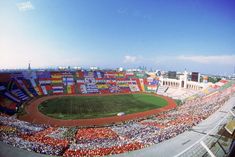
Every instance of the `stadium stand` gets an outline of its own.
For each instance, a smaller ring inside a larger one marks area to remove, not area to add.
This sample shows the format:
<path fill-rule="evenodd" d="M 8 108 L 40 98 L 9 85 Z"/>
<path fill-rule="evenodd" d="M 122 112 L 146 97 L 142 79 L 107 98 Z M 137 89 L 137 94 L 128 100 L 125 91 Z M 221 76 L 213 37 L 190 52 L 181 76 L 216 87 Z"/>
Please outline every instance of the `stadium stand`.
<path fill-rule="evenodd" d="M 137 78 L 135 73 L 125 73 L 95 71 L 77 71 L 73 73 L 61 71 L 52 72 L 46 71 L 40 71 L 36 72 L 36 79 L 32 79 L 24 78 L 21 73 L 11 74 L 0 74 L 0 110 L 8 114 L 12 114 L 16 112 L 18 107 L 23 103 L 41 94 L 45 95 L 58 94 L 70 94 L 77 93 L 81 94 L 92 93 L 124 93 L 144 91 L 157 91 L 158 94 L 167 95 L 185 100 L 182 105 L 173 110 L 160 113 L 144 119 L 138 119 L 112 125 L 100 127 L 81 128 L 79 127 L 73 128 L 55 127 L 30 123 L 19 120 L 14 116 L 10 116 L 0 113 L 0 141 L 14 146 L 23 149 L 49 155 L 70 156 L 100 156 L 123 153 L 147 147 L 151 145 L 156 144 L 174 137 L 190 129 L 219 109 L 229 98 L 235 91 L 234 82 L 224 80 L 217 84 L 217 88 L 208 87 L 196 92 L 192 90 L 189 94 L 187 89 L 178 89 L 171 87 L 158 85 L 157 80 L 149 79 L 142 75 Z"/>

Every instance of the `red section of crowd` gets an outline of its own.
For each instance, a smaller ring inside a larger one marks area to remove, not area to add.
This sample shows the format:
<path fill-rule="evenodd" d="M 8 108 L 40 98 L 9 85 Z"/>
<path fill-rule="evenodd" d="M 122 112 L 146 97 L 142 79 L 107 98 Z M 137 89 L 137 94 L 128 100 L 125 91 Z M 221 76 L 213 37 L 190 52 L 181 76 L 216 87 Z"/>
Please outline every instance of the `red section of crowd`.
<path fill-rule="evenodd" d="M 144 146 L 144 145 L 137 142 L 135 142 L 133 143 L 120 146 L 116 146 L 107 148 L 102 148 L 90 150 L 84 149 L 86 150 L 68 150 L 62 155 L 68 157 L 74 156 L 72 157 L 87 156 L 102 156 L 114 154 L 117 154 L 131 151 L 143 148 Z"/>
<path fill-rule="evenodd" d="M 43 131 L 39 132 L 34 135 L 31 136 L 24 134 L 21 135 L 21 138 L 28 141 L 33 142 L 38 142 L 53 146 L 59 146 L 64 147 L 64 148 L 68 146 L 68 142 L 67 140 L 63 140 L 49 137 L 47 135 L 51 133 L 57 129 L 51 127 Z"/>
<path fill-rule="evenodd" d="M 84 140 L 84 139 L 88 140 L 101 139 L 107 138 L 111 139 L 119 137 L 118 136 L 118 135 L 110 129 L 108 128 L 90 128 L 86 129 L 82 129 L 78 130 L 77 135 L 76 133 L 76 138 L 80 140 Z"/>

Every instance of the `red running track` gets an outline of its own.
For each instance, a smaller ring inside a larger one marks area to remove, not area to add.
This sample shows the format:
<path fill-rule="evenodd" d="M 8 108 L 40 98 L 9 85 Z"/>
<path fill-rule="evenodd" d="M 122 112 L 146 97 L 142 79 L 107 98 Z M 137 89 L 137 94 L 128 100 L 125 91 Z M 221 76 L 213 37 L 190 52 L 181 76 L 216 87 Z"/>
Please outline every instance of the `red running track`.
<path fill-rule="evenodd" d="M 38 109 L 38 105 L 47 100 L 60 97 L 71 96 L 97 96 L 101 94 L 87 94 L 83 95 L 75 94 L 73 95 L 59 95 L 45 96 L 31 101 L 26 108 L 26 110 L 27 114 L 19 118 L 22 120 L 38 124 L 48 124 L 52 126 L 61 126 L 59 127 L 66 126 L 68 127 L 73 126 L 98 126 L 107 125 L 115 123 L 137 119 L 142 118 L 156 114 L 173 109 L 177 106 L 174 100 L 168 97 L 156 95 L 157 94 L 151 94 L 153 95 L 161 97 L 165 99 L 168 103 L 169 104 L 161 108 L 130 114 L 129 114 L 121 116 L 116 116 L 100 118 L 86 119 L 68 120 L 64 120 L 52 118 L 45 115 L 41 113 Z M 105 95 L 115 95 L 113 94 L 102 94 Z M 119 93 L 122 94 L 124 93 Z"/>

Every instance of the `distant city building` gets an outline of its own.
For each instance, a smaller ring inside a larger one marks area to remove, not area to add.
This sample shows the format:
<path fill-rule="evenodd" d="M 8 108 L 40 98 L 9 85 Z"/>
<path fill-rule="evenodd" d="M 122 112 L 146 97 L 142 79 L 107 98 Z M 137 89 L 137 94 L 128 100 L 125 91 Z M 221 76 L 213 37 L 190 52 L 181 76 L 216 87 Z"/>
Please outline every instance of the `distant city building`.
<path fill-rule="evenodd" d="M 122 66 L 121 68 L 120 66 L 117 70 L 117 71 L 122 72 L 123 70 Z"/>
<path fill-rule="evenodd" d="M 72 68 L 76 70 L 81 70 L 82 68 L 83 67 L 76 66 Z"/>
<path fill-rule="evenodd" d="M 91 66 L 93 67 L 90 67 L 90 70 L 94 71 L 92 70 L 98 70 L 98 67 L 94 66 Z"/>

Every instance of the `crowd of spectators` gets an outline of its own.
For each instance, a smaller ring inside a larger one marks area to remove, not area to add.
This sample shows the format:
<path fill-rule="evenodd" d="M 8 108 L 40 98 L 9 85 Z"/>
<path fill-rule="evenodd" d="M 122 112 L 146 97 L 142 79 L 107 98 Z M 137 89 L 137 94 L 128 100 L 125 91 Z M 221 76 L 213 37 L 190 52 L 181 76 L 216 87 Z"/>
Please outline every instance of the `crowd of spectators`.
<path fill-rule="evenodd" d="M 44 125 L 40 125 L 24 122 L 12 117 L 7 116 L 3 114 L 0 114 L 0 141 L 12 145 L 12 146 L 44 154 L 52 155 L 75 156 L 99 156 L 122 153 L 143 148 L 166 140 L 174 137 L 190 129 L 219 109 L 229 98 L 232 92 L 229 92 L 230 88 L 228 88 L 222 91 L 217 91 L 205 96 L 199 97 L 192 100 L 186 100 L 184 103 L 173 110 L 165 112 L 143 119 L 135 120 L 127 122 L 123 122 L 122 124 L 114 124 L 110 126 L 95 128 L 75 128 L 53 127 Z"/>

